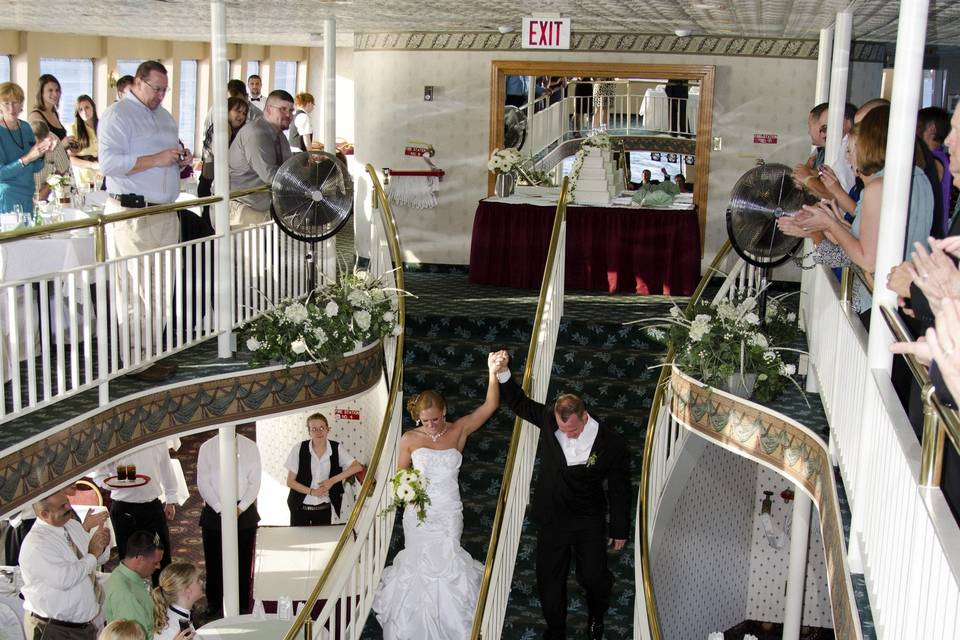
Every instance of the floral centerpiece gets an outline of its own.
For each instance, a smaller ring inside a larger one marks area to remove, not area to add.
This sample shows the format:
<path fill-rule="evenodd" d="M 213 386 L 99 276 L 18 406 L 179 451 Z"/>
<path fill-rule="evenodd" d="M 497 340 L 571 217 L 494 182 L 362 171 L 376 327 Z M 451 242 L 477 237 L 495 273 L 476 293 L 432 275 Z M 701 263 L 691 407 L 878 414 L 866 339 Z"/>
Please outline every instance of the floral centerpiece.
<path fill-rule="evenodd" d="M 574 159 L 569 177 L 568 189 L 571 198 L 573 198 L 576 188 L 576 184 L 581 172 L 585 158 L 590 148 L 596 148 L 608 151 L 611 147 L 611 140 L 610 135 L 605 131 L 582 140 L 580 149 L 579 149 Z"/>
<path fill-rule="evenodd" d="M 363 270 L 342 275 L 333 283 L 315 290 L 302 299 L 285 300 L 243 327 L 241 334 L 251 355 L 251 364 L 255 366 L 277 362 L 288 365 L 302 361 L 322 363 L 338 359 L 345 353 L 388 336 L 400 334 L 396 309 L 381 281 Z"/>
<path fill-rule="evenodd" d="M 715 304 L 701 303 L 695 306 L 689 314 L 685 314 L 675 305 L 667 318 L 658 319 L 647 328 L 647 333 L 656 340 L 671 345 L 675 351 L 674 365 L 709 386 L 723 389 L 762 402 L 768 401 L 780 395 L 787 380 L 802 390 L 794 379 L 796 366 L 783 360 L 783 353 L 797 351 L 789 346 L 796 334 L 796 316 L 777 297 L 768 301 L 765 326 L 761 327 L 757 300 L 753 295 L 736 300 L 724 299 Z"/>
<path fill-rule="evenodd" d="M 419 526 L 426 518 L 426 508 L 431 502 L 426 490 L 426 479 L 418 469 L 400 469 L 390 481 L 391 491 L 391 501 L 380 515 L 384 515 L 402 507 L 414 507 Z"/>
<path fill-rule="evenodd" d="M 520 165 L 523 161 L 522 154 L 515 148 L 510 147 L 501 149 L 495 149 L 488 162 L 488 170 L 496 174 L 512 174 Z"/>
<path fill-rule="evenodd" d="M 72 184 L 72 180 L 70 174 L 65 174 L 51 173 L 46 179 L 47 185 L 51 187 L 57 201 L 62 201 L 67 198 Z"/>

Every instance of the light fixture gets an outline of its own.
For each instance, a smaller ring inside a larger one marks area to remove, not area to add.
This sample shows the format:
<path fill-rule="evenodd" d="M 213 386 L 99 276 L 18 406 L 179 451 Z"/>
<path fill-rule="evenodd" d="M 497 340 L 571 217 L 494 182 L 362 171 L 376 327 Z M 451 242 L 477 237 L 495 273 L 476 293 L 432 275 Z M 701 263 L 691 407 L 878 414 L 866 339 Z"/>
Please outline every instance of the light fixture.
<path fill-rule="evenodd" d="M 674 32 L 676 36 L 681 38 L 690 36 L 692 34 L 692 30 L 688 28 L 677 28 Z"/>
<path fill-rule="evenodd" d="M 497 29 L 500 33 L 505 35 L 506 34 L 510 33 L 515 29 L 511 26 L 507 25 L 500 25 Z"/>

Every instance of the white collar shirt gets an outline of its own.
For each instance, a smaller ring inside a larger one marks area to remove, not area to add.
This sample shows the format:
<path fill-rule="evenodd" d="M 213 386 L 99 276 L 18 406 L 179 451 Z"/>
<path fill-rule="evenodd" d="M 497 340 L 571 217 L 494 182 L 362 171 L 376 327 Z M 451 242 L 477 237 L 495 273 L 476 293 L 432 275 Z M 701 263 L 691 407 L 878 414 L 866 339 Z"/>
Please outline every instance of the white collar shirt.
<path fill-rule="evenodd" d="M 556 430 L 555 435 L 560 444 L 567 462 L 568 466 L 581 465 L 587 463 L 592 448 L 597 435 L 599 425 L 593 418 L 588 416 L 588 420 L 583 430 L 577 438 L 571 438 L 558 429 Z"/>
<path fill-rule="evenodd" d="M 97 469 L 93 475 L 93 480 L 100 486 L 111 491 L 111 498 L 116 501 L 135 503 L 146 503 L 161 497 L 166 504 L 177 504 L 177 483 L 166 443 L 156 445 L 122 457 Z M 110 487 L 104 483 L 108 477 L 116 475 L 116 467 L 121 464 L 135 465 L 137 475 L 145 475 L 151 479 L 141 487 L 121 488 Z"/>
<path fill-rule="evenodd" d="M 107 191 L 111 193 L 142 195 L 149 203 L 169 203 L 175 201 L 180 191 L 180 168 L 175 164 L 147 169 L 132 175 L 128 175 L 140 157 L 151 155 L 163 150 L 179 148 L 179 135 L 177 123 L 168 111 L 161 106 L 152 111 L 131 91 L 120 101 L 111 106 L 102 117 L 98 126 L 99 163 L 101 171 L 106 177 Z"/>
<path fill-rule="evenodd" d="M 180 632 L 180 620 L 184 620 L 191 621 L 191 617 L 185 614 L 171 605 L 167 611 L 167 626 L 162 630 L 155 629 L 155 636 L 150 640 L 173 640 Z M 191 629 L 193 627 L 191 622 Z"/>
<path fill-rule="evenodd" d="M 321 482 L 330 478 L 330 464 L 331 448 L 329 438 L 326 448 L 322 455 L 317 455 L 312 444 L 308 446 L 311 460 L 311 488 L 318 488 Z M 301 444 L 297 443 L 292 449 L 285 463 L 285 468 L 296 475 L 299 467 L 299 453 Z M 339 462 L 341 469 L 345 469 L 355 462 L 354 456 L 342 445 L 338 443 L 339 449 Z M 305 496 L 304 505 L 315 505 L 330 502 L 329 496 Z"/>
<path fill-rule="evenodd" d="M 255 442 L 239 433 L 236 437 L 237 451 L 237 486 L 238 508 L 244 512 L 257 498 L 261 482 L 261 459 L 259 450 Z M 220 473 L 219 434 L 202 443 L 199 450 L 197 462 L 197 485 L 199 492 L 205 503 L 218 513 L 222 511 L 220 488 Z"/>
<path fill-rule="evenodd" d="M 91 576 L 97 567 L 108 559 L 110 551 L 109 545 L 99 558 L 87 553 L 90 536 L 76 520 L 71 519 L 62 527 L 52 526 L 38 518 L 36 522 L 24 540 L 20 556 L 21 573 L 24 583 L 21 592 L 24 598 L 24 608 L 40 616 L 66 622 L 83 623 L 92 621 L 100 611 Z M 68 540 L 68 536 L 80 551 L 81 558 Z"/>

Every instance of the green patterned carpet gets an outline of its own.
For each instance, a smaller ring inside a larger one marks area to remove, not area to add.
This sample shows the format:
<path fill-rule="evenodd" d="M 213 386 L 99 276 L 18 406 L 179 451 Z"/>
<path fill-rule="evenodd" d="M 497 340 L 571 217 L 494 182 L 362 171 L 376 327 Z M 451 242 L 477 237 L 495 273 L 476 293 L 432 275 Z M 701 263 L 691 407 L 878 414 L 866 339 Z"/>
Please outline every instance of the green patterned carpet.
<path fill-rule="evenodd" d="M 486 384 L 486 353 L 504 348 L 511 353 L 513 371 L 519 375 L 524 364 L 536 302 L 535 291 L 469 285 L 465 273 L 455 268 L 407 272 L 406 289 L 418 297 L 410 301 L 405 356 L 405 394 L 433 388 L 446 395 L 451 418 L 465 414 L 482 402 Z M 553 368 L 550 398 L 562 391 L 582 394 L 594 416 L 626 435 L 633 453 L 634 492 L 638 484 L 644 432 L 657 371 L 648 368 L 663 360 L 662 346 L 646 339 L 636 327 L 623 327 L 623 322 L 646 316 L 667 314 L 669 298 L 631 296 L 569 291 Z M 499 411 L 467 444 L 460 476 L 465 519 L 462 545 L 478 560 L 485 557 L 513 421 L 509 411 Z M 507 639 L 527 639 L 542 636 L 543 626 L 536 589 L 533 560 L 535 529 L 525 525 L 503 636 Z M 607 619 L 607 637 L 616 638 L 632 636 L 633 596 L 633 540 L 622 552 L 609 556 L 616 579 L 611 609 Z M 580 634 L 586 623 L 585 602 L 571 570 L 568 627 L 571 637 Z M 391 543 L 391 558 L 403 545 L 403 533 L 398 520 Z M 382 638 L 381 629 L 371 614 L 363 637 Z M 405 428 L 413 426 L 407 417 Z"/>

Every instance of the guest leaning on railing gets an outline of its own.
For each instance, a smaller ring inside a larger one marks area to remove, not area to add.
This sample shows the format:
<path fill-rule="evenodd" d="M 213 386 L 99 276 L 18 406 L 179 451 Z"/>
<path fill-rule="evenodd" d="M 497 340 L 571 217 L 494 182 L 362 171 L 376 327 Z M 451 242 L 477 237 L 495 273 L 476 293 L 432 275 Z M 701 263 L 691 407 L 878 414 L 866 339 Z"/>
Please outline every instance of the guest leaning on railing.
<path fill-rule="evenodd" d="M 44 155 L 53 148 L 54 141 L 49 139 L 37 142 L 29 125 L 18 118 L 23 109 L 24 93 L 16 83 L 7 82 L 0 84 L 0 122 L 4 131 L 0 136 L 0 212 L 12 211 L 17 204 L 25 211 L 31 211 L 33 206 L 34 185 L 33 174 L 42 170 Z"/>

